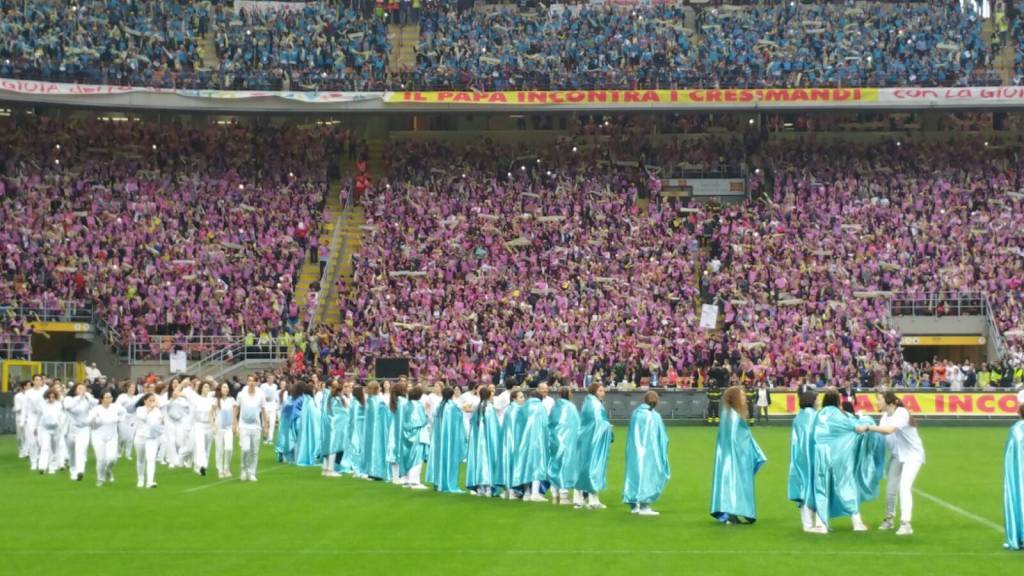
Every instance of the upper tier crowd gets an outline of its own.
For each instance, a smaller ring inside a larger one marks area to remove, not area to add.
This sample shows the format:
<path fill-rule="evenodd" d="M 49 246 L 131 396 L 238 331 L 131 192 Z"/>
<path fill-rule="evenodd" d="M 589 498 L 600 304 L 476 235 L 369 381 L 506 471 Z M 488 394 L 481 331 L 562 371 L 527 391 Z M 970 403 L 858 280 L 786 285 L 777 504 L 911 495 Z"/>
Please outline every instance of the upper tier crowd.
<path fill-rule="evenodd" d="M 983 37 L 981 16 L 957 0 L 886 3 L 777 3 L 766 6 L 685 7 L 680 3 L 630 7 L 574 5 L 532 9 L 467 10 L 462 2 L 394 3 L 376 7 L 369 1 L 310 2 L 295 10 L 239 9 L 224 0 L 196 3 L 183 0 L 0 0 L 0 77 L 85 83 L 201 89 L 378 91 L 412 89 L 558 89 L 843 86 L 951 86 L 1000 84 L 992 52 Z M 395 21 L 420 23 L 414 65 L 391 66 L 394 50 L 387 27 Z M 1006 39 L 1020 42 L 1020 19 L 1014 18 Z M 208 54 L 199 49 L 205 42 L 213 43 Z"/>
<path fill-rule="evenodd" d="M 299 317 L 299 304 L 292 300 L 293 287 L 311 239 L 316 239 L 327 185 L 328 161 L 340 153 L 336 134 L 324 130 L 247 128 L 236 126 L 184 127 L 171 124 L 79 122 L 69 123 L 29 116 L 5 122 L 0 137 L 0 302 L 38 309 L 58 309 L 70 302 L 91 304 L 118 344 L 131 340 L 140 346 L 155 345 L 152 335 L 239 334 L 245 329 L 278 330 Z"/>

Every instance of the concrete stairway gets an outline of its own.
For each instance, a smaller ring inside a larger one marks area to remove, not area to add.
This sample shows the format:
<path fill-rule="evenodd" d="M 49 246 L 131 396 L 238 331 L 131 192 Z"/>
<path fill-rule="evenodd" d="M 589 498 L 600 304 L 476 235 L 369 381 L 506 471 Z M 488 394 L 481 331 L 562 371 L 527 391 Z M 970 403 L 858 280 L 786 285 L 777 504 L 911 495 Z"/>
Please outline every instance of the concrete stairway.
<path fill-rule="evenodd" d="M 340 179 L 330 182 L 325 208 L 324 223 L 318 240 L 329 243 L 344 208 L 340 200 L 339 195 L 341 184 Z M 306 259 L 300 272 L 299 279 L 295 289 L 294 300 L 298 305 L 300 310 L 300 324 L 305 327 L 306 311 L 306 300 L 312 284 L 321 280 L 319 261 L 310 264 L 307 253 Z M 321 298 L 325 287 L 321 285 Z"/>
<path fill-rule="evenodd" d="M 215 40 L 215 33 L 211 30 L 206 33 L 206 38 L 196 38 L 196 43 L 197 51 L 202 61 L 202 68 L 213 70 L 219 69 L 220 62 L 217 54 Z"/>
<path fill-rule="evenodd" d="M 332 257 L 341 258 L 337 278 L 343 280 L 346 287 L 351 287 L 353 275 L 352 255 L 360 250 L 364 231 L 362 227 L 366 221 L 364 212 L 361 205 L 356 204 L 347 209 L 341 219 L 341 228 L 342 240 L 339 254 Z M 352 293 L 338 294 L 338 282 L 336 278 L 327 289 L 326 303 L 322 315 L 322 323 L 332 326 L 340 325 L 340 299 L 349 297 Z"/>
<path fill-rule="evenodd" d="M 389 61 L 389 72 L 396 72 L 406 69 L 413 69 L 416 63 L 415 48 L 419 40 L 419 27 L 418 23 L 403 26 L 389 25 L 388 37 L 391 44 L 391 53 Z"/>

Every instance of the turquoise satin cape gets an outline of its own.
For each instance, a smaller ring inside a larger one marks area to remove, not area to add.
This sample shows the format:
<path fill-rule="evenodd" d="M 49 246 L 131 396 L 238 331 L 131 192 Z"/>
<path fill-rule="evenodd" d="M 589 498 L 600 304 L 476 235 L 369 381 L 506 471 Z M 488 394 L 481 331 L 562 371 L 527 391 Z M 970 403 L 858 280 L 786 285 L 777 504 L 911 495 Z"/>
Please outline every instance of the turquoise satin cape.
<path fill-rule="evenodd" d="M 607 465 L 612 439 L 612 427 L 608 419 L 607 411 L 602 402 L 592 395 L 587 395 L 584 399 L 580 415 L 580 432 L 578 444 L 579 472 L 575 488 L 588 493 L 598 493 L 606 488 Z"/>
<path fill-rule="evenodd" d="M 467 460 L 466 487 L 471 490 L 481 487 L 490 487 L 496 485 L 497 473 L 501 466 L 500 430 L 497 414 L 489 402 L 480 405 L 474 412 L 471 417 Z"/>
<path fill-rule="evenodd" d="M 390 468 L 386 460 L 386 451 L 389 433 L 388 424 L 389 408 L 379 395 L 369 397 L 366 401 L 362 442 L 362 471 L 369 477 L 385 481 L 390 480 Z"/>
<path fill-rule="evenodd" d="M 813 467 L 814 461 L 813 434 L 817 411 L 813 408 L 802 408 L 792 422 L 790 459 L 787 492 L 789 500 L 795 502 L 800 506 L 806 506 L 813 507 L 814 494 L 813 487 Z"/>
<path fill-rule="evenodd" d="M 512 486 L 519 486 L 535 481 L 547 481 L 547 466 L 548 462 L 547 441 L 548 416 L 541 400 L 537 398 L 531 398 L 524 403 L 521 408 L 515 415 L 515 460 L 512 477 Z"/>
<path fill-rule="evenodd" d="M 710 510 L 712 516 L 722 521 L 738 521 L 752 524 L 756 521 L 755 476 L 767 460 L 765 455 L 753 437 L 748 422 L 733 409 L 727 408 L 722 413 L 717 435 Z"/>
<path fill-rule="evenodd" d="M 876 499 L 879 495 L 881 481 L 885 474 L 887 449 L 885 437 L 881 434 L 876 432 L 865 432 L 857 438 L 855 450 L 854 474 L 857 485 L 859 502 L 866 502 Z M 856 424 L 868 426 L 877 424 L 874 419 L 866 415 L 858 418 Z"/>
<path fill-rule="evenodd" d="M 386 455 L 386 459 L 388 463 L 399 463 L 400 459 L 400 447 L 402 442 L 403 424 L 405 417 L 406 406 L 409 400 L 406 397 L 400 396 L 396 400 L 396 408 L 394 412 L 389 411 L 390 418 L 389 423 L 389 434 Z"/>
<path fill-rule="evenodd" d="M 516 439 L 515 435 L 517 416 L 521 409 L 520 405 L 514 402 L 506 408 L 500 432 L 500 466 L 496 472 L 494 481 L 496 485 L 508 488 L 516 486 L 513 481 L 516 453 Z"/>
<path fill-rule="evenodd" d="M 337 471 L 341 472 L 352 473 L 356 475 L 364 475 L 362 452 L 362 439 L 364 428 L 364 419 L 365 407 L 354 398 L 350 402 L 348 426 L 348 443 Z"/>
<path fill-rule="evenodd" d="M 414 466 L 424 460 L 426 447 L 421 441 L 421 434 L 428 421 L 422 402 L 417 400 L 410 400 L 405 403 L 402 424 L 401 442 L 399 448 L 399 473 L 403 476 L 407 475 Z M 414 482 L 418 483 L 420 479 L 416 478 Z"/>
<path fill-rule="evenodd" d="M 321 408 L 321 440 L 319 457 L 324 458 L 329 453 L 330 447 L 330 443 L 333 433 L 332 409 L 330 405 L 332 399 L 329 390 L 325 388 L 319 395 L 319 404 Z"/>
<path fill-rule="evenodd" d="M 579 461 L 578 444 L 580 433 L 580 415 L 574 404 L 568 400 L 559 398 L 556 402 L 549 417 L 548 436 L 548 480 L 556 487 L 560 489 L 570 489 L 575 487 L 579 472 Z"/>
<path fill-rule="evenodd" d="M 299 466 L 317 466 L 320 461 L 323 426 L 321 406 L 310 396 L 304 395 L 303 407 L 298 422 L 295 449 L 295 464 Z"/>
<path fill-rule="evenodd" d="M 1005 448 L 1004 457 L 1004 520 L 1006 536 L 1005 547 L 1014 550 L 1024 549 L 1024 419 L 1011 426 Z"/>
<path fill-rule="evenodd" d="M 329 454 L 336 454 L 345 452 L 349 444 L 350 426 L 352 407 L 354 400 L 350 398 L 346 399 L 339 397 L 332 397 L 329 401 L 330 413 L 330 423 L 331 434 L 327 443 L 328 447 L 325 451 Z M 336 461 L 336 468 L 341 463 Z M 348 406 L 344 405 L 347 399 Z"/>
<path fill-rule="evenodd" d="M 668 459 L 668 438 L 661 416 L 647 404 L 642 404 L 633 411 L 627 436 L 626 457 L 626 468 L 623 492 L 623 502 L 629 504 L 651 504 L 659 498 L 670 477 L 670 467 Z"/>
<path fill-rule="evenodd" d="M 852 515 L 859 512 L 859 496 L 858 485 L 855 475 L 855 465 L 858 435 L 854 429 L 857 425 L 857 419 L 844 413 L 838 407 L 828 406 L 818 412 L 814 432 L 814 508 L 822 521 L 826 523 L 832 518 Z"/>
<path fill-rule="evenodd" d="M 301 400 L 289 397 L 288 399 L 282 406 L 275 444 L 275 451 L 282 462 L 290 463 L 294 462 L 295 429 L 296 423 L 296 412 L 301 406 Z"/>
<path fill-rule="evenodd" d="M 432 443 L 427 465 L 426 478 L 427 482 L 433 484 L 438 492 L 460 493 L 459 481 L 460 464 L 465 457 L 466 447 L 465 425 L 462 410 L 451 400 L 445 402 L 439 407 L 434 419 Z"/>

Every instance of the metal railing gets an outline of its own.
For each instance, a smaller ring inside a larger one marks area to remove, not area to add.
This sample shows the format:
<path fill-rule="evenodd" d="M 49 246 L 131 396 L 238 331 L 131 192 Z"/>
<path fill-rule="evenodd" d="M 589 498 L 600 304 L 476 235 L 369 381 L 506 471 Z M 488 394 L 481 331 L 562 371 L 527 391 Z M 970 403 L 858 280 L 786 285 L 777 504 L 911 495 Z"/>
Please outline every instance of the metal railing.
<path fill-rule="evenodd" d="M 936 292 L 925 294 L 899 294 L 892 296 L 889 300 L 889 310 L 890 316 L 988 316 L 990 310 L 986 294 L 973 292 Z"/>
<path fill-rule="evenodd" d="M 13 360 L 25 360 L 30 359 L 31 353 L 31 346 L 30 337 L 26 335 L 14 334 L 0 334 L 0 359 Z"/>
<path fill-rule="evenodd" d="M 187 374 L 203 377 L 208 376 L 219 377 L 234 368 L 253 363 L 270 364 L 282 362 L 286 360 L 290 351 L 288 347 L 276 343 L 248 346 L 242 340 L 225 347 L 211 354 L 197 362 L 187 365 Z"/>
<path fill-rule="evenodd" d="M 322 292 L 317 304 L 317 308 L 307 328 L 307 333 L 311 333 L 315 327 L 322 323 L 331 291 L 337 292 L 337 277 L 339 269 L 338 263 L 344 259 L 346 243 L 342 242 L 344 225 L 351 216 L 350 210 L 352 194 L 348 194 L 340 215 L 336 218 L 330 246 L 330 257 L 321 279 L 321 288 Z"/>
<path fill-rule="evenodd" d="M 63 302 L 53 306 L 42 306 L 24 305 L 14 306 L 8 305 L 0 306 L 0 317 L 13 316 L 23 318 L 28 321 L 67 322 L 78 323 L 92 323 L 94 316 L 92 306 L 79 303 Z"/>

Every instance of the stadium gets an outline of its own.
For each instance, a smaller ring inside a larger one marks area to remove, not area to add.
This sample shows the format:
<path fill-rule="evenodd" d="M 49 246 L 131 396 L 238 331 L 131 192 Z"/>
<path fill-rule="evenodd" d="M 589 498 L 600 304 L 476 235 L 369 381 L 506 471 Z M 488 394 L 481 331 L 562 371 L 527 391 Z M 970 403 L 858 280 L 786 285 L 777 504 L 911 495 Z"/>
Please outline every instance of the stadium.
<path fill-rule="evenodd" d="M 764 573 L 1008 574 L 1020 567 L 1024 526 L 1024 6 L 1012 2 L 620 0 L 565 1 L 0 0 L 0 488 L 0 574 L 303 574 Z"/>

